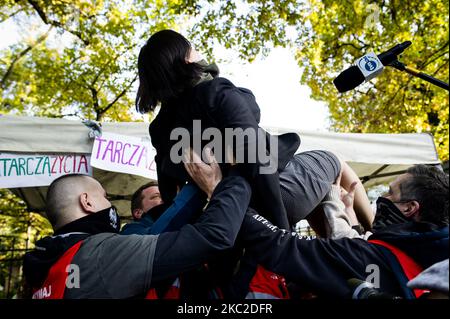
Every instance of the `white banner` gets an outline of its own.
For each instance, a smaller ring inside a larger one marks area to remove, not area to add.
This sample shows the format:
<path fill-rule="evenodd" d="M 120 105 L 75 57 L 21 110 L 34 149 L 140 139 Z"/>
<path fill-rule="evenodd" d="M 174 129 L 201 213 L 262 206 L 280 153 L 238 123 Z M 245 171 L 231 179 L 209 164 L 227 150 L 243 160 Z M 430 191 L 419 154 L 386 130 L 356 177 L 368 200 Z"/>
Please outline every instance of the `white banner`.
<path fill-rule="evenodd" d="M 91 166 L 105 170 L 110 171 L 132 174 L 137 175 L 156 180 L 157 179 L 156 166 L 154 159 L 157 151 L 152 146 L 149 138 L 141 138 L 104 132 L 101 137 L 95 139 L 91 156 Z"/>
<path fill-rule="evenodd" d="M 15 153 L 0 153 L 0 188 L 14 188 L 21 187 L 44 186 L 50 185 L 52 181 L 61 176 L 74 173 L 92 175 L 92 168 L 89 164 L 90 154 L 37 154 Z"/>

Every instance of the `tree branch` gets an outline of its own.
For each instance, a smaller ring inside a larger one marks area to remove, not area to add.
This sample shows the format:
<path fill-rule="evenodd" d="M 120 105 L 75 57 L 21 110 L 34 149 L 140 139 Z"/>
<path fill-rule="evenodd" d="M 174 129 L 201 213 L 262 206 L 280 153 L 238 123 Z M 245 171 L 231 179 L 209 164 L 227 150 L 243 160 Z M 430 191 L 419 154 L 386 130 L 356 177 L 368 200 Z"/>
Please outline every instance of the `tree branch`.
<path fill-rule="evenodd" d="M 433 72 L 432 76 L 435 76 L 440 70 L 441 69 L 445 66 L 448 65 L 449 61 L 447 61 L 449 60 L 445 61 L 442 65 L 437 68 L 435 72 Z"/>
<path fill-rule="evenodd" d="M 449 53 L 449 51 L 446 51 L 439 55 L 429 61 L 428 61 L 421 67 L 423 68 L 437 60 L 443 56 Z"/>
<path fill-rule="evenodd" d="M 425 60 L 428 62 L 426 62 L 422 63 L 419 67 L 419 68 L 423 68 L 424 67 L 430 63 L 431 63 L 436 60 L 434 59 L 429 62 L 428 60 L 436 54 L 440 52 L 442 50 L 447 48 L 449 44 L 449 42 L 448 40 L 445 44 L 428 56 L 427 56 Z M 449 52 L 448 51 L 444 53 L 444 54 Z M 442 56 L 441 54 L 438 58 L 441 56 Z"/>
<path fill-rule="evenodd" d="M 384 105 L 383 112 L 385 111 L 387 107 L 391 107 L 391 102 L 393 102 L 398 93 L 402 90 L 407 87 L 414 77 L 412 76 L 410 76 L 407 82 L 399 87 L 395 93 Z"/>
<path fill-rule="evenodd" d="M 36 42 L 30 45 L 22 51 L 15 57 L 0 81 L 0 87 L 4 88 L 6 83 L 6 81 L 11 74 L 14 67 L 17 62 L 29 52 L 48 37 L 49 33 L 52 28 L 52 26 L 50 26 L 49 30 L 44 34 L 37 39 Z"/>
<path fill-rule="evenodd" d="M 94 86 L 95 84 L 98 80 L 100 76 L 107 68 L 111 63 L 117 61 L 117 60 L 122 54 L 122 52 L 114 56 L 114 58 L 110 59 L 105 63 L 103 67 L 94 78 L 90 85 L 90 86 Z"/>
<path fill-rule="evenodd" d="M 360 51 L 365 48 L 369 46 L 366 44 L 365 44 L 361 47 L 359 47 L 353 43 L 349 42 L 344 42 L 346 43 L 342 43 L 339 45 L 335 46 L 336 51 L 337 50 L 344 46 L 350 46 Z"/>
<path fill-rule="evenodd" d="M 82 36 L 81 32 L 74 30 L 67 29 L 61 22 L 54 20 L 49 20 L 47 16 L 43 10 L 37 3 L 36 1 L 32 0 L 28 0 L 28 2 L 33 8 L 37 13 L 44 23 L 50 25 L 61 28 L 79 38 L 86 46 L 89 45 L 89 41 Z"/>
<path fill-rule="evenodd" d="M 63 118 L 67 116 L 75 116 L 81 119 L 84 119 L 80 116 L 79 112 L 74 112 L 76 113 L 61 114 L 57 115 L 53 115 L 52 118 Z"/>
<path fill-rule="evenodd" d="M 99 78 L 104 72 L 111 63 L 117 61 L 118 58 L 125 52 L 126 52 L 132 48 L 132 46 L 129 46 L 122 51 L 123 52 L 118 52 L 115 56 L 107 61 L 96 75 L 90 84 L 88 84 L 88 87 L 94 87 Z M 103 83 L 99 86 L 98 87 L 98 91 L 100 91 L 102 87 Z M 87 82 L 85 79 L 84 81 L 87 83 Z"/>
<path fill-rule="evenodd" d="M 138 76 L 137 74 L 130 82 L 127 86 L 127 87 L 122 90 L 116 97 L 116 98 L 105 107 L 101 109 L 97 112 L 96 120 L 99 121 L 104 113 L 108 111 L 121 97 L 125 95 L 136 80 L 137 80 Z"/>
<path fill-rule="evenodd" d="M 390 1 L 390 5 L 389 7 L 390 13 L 392 20 L 399 29 L 400 29 L 400 26 L 397 20 L 397 9 L 392 1 L 391 3 Z"/>
<path fill-rule="evenodd" d="M 21 8 L 16 11 L 12 13 L 7 16 L 5 16 L 5 18 L 1 20 L 0 19 L 0 23 L 2 23 L 11 18 L 20 12 L 23 11 L 23 8 Z"/>
<path fill-rule="evenodd" d="M 98 113 L 100 110 L 98 99 L 98 91 L 93 87 L 91 87 L 89 88 L 92 94 L 92 96 L 93 106 L 96 113 Z"/>

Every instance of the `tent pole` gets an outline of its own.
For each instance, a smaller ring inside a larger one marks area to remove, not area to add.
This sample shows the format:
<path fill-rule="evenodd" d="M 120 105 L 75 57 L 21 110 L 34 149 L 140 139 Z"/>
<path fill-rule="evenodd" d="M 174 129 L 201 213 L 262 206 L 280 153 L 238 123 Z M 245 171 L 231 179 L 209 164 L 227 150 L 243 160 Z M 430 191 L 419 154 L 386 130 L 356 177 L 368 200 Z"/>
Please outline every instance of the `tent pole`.
<path fill-rule="evenodd" d="M 386 165 L 386 164 L 381 167 L 373 172 L 372 174 L 364 176 L 360 178 L 363 184 L 370 180 L 370 179 L 378 176 L 377 174 L 389 166 L 389 165 Z"/>

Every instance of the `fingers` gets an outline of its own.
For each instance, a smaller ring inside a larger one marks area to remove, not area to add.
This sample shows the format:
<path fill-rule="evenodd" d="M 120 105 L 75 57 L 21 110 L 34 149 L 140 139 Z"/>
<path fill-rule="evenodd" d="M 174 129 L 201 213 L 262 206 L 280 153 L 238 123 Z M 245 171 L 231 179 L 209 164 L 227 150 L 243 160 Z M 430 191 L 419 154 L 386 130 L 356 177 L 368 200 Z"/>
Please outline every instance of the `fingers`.
<path fill-rule="evenodd" d="M 196 164 L 203 163 L 200 157 L 197 153 L 192 150 L 192 148 L 188 148 L 183 150 L 183 160 L 184 164 L 191 164 L 195 163 Z"/>
<path fill-rule="evenodd" d="M 341 170 L 336 178 L 336 179 L 334 184 L 340 186 L 342 177 L 342 170 Z"/>
<path fill-rule="evenodd" d="M 218 164 L 217 160 L 214 155 L 214 154 L 210 148 L 205 148 L 205 156 L 207 163 L 209 163 L 211 167 L 214 171 L 220 170 L 220 168 Z"/>
<path fill-rule="evenodd" d="M 183 160 L 184 166 L 186 170 L 191 177 L 192 178 L 194 178 L 195 174 L 195 167 L 193 161 L 193 153 L 194 153 L 190 147 L 189 149 L 185 149 L 183 152 Z"/>
<path fill-rule="evenodd" d="M 212 148 L 205 147 L 204 152 L 205 158 L 207 163 L 210 164 L 217 164 L 217 161 L 211 149 Z"/>
<path fill-rule="evenodd" d="M 204 163 L 201 159 L 199 155 L 190 148 L 184 151 L 183 156 L 183 160 L 185 168 L 188 173 L 192 179 L 198 183 L 199 179 L 208 176 L 212 176 L 220 181 L 222 179 L 222 175 L 220 167 L 215 157 L 210 148 L 205 148 L 204 153 L 204 158 L 209 164 Z"/>
<path fill-rule="evenodd" d="M 356 189 L 356 187 L 358 183 L 359 182 L 355 181 L 354 182 L 353 181 L 351 185 L 350 185 L 348 193 L 352 195 L 350 196 L 354 196 Z"/>
<path fill-rule="evenodd" d="M 192 148 L 189 148 L 189 151 L 191 155 L 192 162 L 198 164 L 203 163 L 200 156 L 194 151 L 193 152 Z"/>
<path fill-rule="evenodd" d="M 200 164 L 204 163 L 201 158 L 200 155 L 191 148 L 187 148 L 183 150 L 183 162 L 186 163 L 193 163 Z M 206 159 L 207 163 L 211 161 L 217 162 L 210 148 L 205 148 L 204 153 L 204 157 L 202 158 Z"/>
<path fill-rule="evenodd" d="M 194 179 L 195 175 L 202 171 L 209 170 L 210 166 L 202 161 L 199 155 L 190 148 L 184 151 L 183 158 L 184 165 L 190 176 Z"/>
<path fill-rule="evenodd" d="M 347 191 L 342 187 L 340 187 L 340 198 L 342 199 L 347 195 Z"/>
<path fill-rule="evenodd" d="M 222 179 L 222 174 L 221 169 L 211 149 L 207 148 L 206 153 L 210 155 L 207 155 L 210 166 L 214 175 L 220 180 Z"/>

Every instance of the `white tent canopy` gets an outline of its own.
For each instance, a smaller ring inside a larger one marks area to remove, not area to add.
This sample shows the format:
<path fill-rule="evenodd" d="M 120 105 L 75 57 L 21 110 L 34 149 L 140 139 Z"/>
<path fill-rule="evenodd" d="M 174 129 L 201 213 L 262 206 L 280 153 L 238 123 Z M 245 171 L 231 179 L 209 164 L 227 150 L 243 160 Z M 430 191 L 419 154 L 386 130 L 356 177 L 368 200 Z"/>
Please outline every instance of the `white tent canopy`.
<path fill-rule="evenodd" d="M 287 132 L 297 132 L 301 138 L 301 145 L 298 152 L 316 149 L 328 150 L 337 154 L 354 168 L 360 178 L 369 186 L 389 181 L 397 174 L 413 164 L 440 164 L 432 136 L 428 134 L 365 134 L 318 132 L 265 127 L 268 131 L 274 134 L 281 134 Z M 93 139 L 89 137 L 89 128 L 80 122 L 71 120 L 13 116 L 0 116 L 0 155 L 5 153 L 66 154 L 91 154 L 93 146 Z M 113 202 L 119 209 L 122 215 L 128 215 L 129 199 L 131 194 L 141 185 L 148 181 L 146 178 L 134 175 L 106 171 L 93 168 L 93 174 L 102 184 L 108 193 L 117 199 Z M 112 133 L 148 139 L 148 123 L 139 122 L 133 123 L 102 123 L 102 131 Z M 30 211 L 43 211 L 46 187 L 22 187 L 11 189 L 25 200 Z M 0 167 L 0 180 L 3 173 Z"/>

